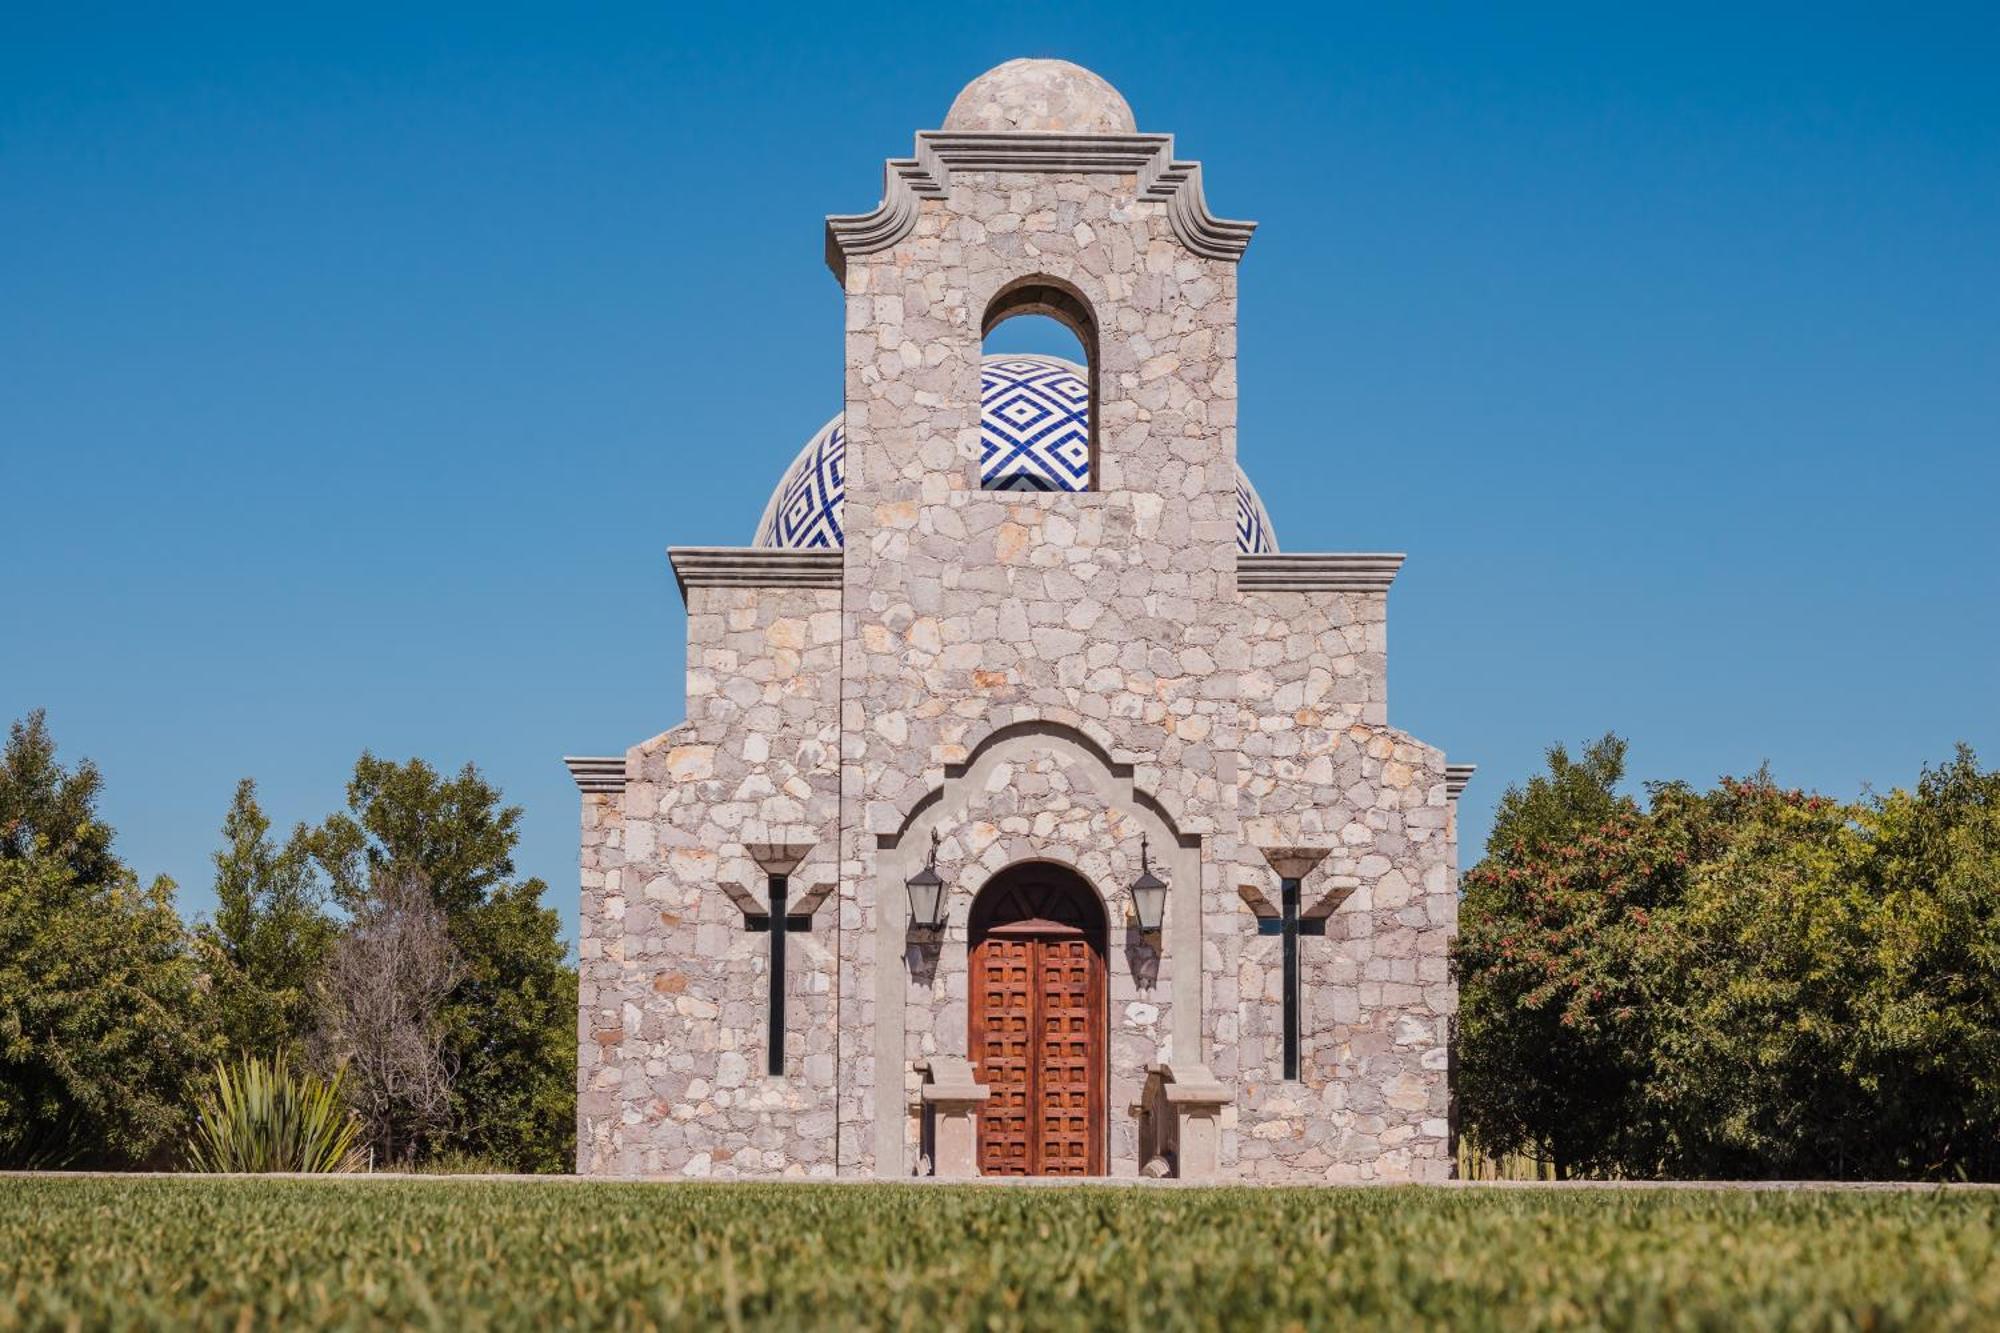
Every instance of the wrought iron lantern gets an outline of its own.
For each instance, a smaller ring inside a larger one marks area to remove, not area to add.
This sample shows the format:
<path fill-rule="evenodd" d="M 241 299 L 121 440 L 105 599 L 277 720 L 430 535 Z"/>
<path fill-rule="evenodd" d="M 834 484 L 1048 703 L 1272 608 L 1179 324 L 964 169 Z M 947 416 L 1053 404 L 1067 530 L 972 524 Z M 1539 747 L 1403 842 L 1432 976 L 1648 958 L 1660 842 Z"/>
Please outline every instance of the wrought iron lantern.
<path fill-rule="evenodd" d="M 1142 836 L 1142 870 L 1131 886 L 1134 908 L 1141 931 L 1149 935 L 1157 934 L 1161 930 L 1169 885 L 1150 870 L 1147 840 Z"/>
<path fill-rule="evenodd" d="M 932 934 L 940 931 L 944 925 L 945 903 L 944 883 L 935 868 L 939 835 L 933 830 L 931 848 L 924 866 L 906 880 L 906 885 L 909 897 L 911 929 Z"/>

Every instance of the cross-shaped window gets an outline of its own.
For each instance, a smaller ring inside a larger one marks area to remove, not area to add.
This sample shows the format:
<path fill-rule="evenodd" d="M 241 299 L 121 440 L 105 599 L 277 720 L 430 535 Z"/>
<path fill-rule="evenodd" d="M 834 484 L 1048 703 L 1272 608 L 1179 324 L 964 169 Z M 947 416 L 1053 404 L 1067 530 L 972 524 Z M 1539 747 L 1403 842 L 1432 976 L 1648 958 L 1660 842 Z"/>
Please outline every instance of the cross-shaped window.
<path fill-rule="evenodd" d="M 1281 915 L 1277 917 L 1260 916 L 1258 922 L 1259 935 L 1282 936 L 1283 1079 L 1298 1080 L 1300 1067 L 1300 1012 L 1302 1000 L 1300 974 L 1299 940 L 1301 936 L 1325 936 L 1327 921 L 1323 916 L 1301 918 L 1301 882 L 1298 877 L 1281 876 L 1282 898 Z"/>
<path fill-rule="evenodd" d="M 788 875 L 771 873 L 768 877 L 769 913 L 745 915 L 745 928 L 754 932 L 769 932 L 771 936 L 769 979 L 767 1050 L 767 1072 L 775 1077 L 785 1074 L 785 1054 L 786 938 L 789 933 L 810 930 L 812 919 L 810 914 L 787 914 Z"/>

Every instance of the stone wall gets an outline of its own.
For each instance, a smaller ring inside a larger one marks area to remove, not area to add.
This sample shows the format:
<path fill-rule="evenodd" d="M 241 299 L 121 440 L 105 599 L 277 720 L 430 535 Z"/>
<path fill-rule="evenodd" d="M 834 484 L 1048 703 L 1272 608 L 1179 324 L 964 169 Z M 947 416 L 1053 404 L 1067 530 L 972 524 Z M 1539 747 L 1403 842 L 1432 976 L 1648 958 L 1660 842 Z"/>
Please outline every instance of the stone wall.
<path fill-rule="evenodd" d="M 632 1174 L 832 1175 L 837 916 L 825 907 L 834 877 L 839 639 L 838 592 L 830 589 L 689 587 L 688 721 L 628 754 L 618 867 L 585 844 L 585 876 L 604 880 L 587 932 L 581 1169 Z M 746 915 L 768 911 L 767 879 L 758 848 L 809 848 L 791 877 L 791 910 L 809 910 L 822 889 L 811 931 L 788 935 L 786 1075 L 766 1074 L 769 934 L 746 930 Z"/>
<path fill-rule="evenodd" d="M 1387 592 L 1245 590 L 1241 591 L 1237 622 L 1248 646 L 1248 669 L 1242 674 L 1240 696 L 1244 711 L 1243 752 L 1248 759 L 1268 756 L 1280 761 L 1299 755 L 1313 731 L 1356 721 L 1387 726 Z M 1275 763 L 1269 782 L 1325 785 L 1325 777 L 1298 764 Z"/>
<path fill-rule="evenodd" d="M 1218 885 L 1213 934 L 1224 943 L 1225 962 L 1208 1015 L 1212 1071 L 1236 1089 L 1235 1125 L 1224 1128 L 1223 1156 L 1246 1179 L 1443 1179 L 1450 1169 L 1446 1043 L 1457 1000 L 1445 968 L 1456 920 L 1455 859 L 1442 753 L 1386 726 L 1386 593 L 1254 590 L 1240 594 L 1253 667 L 1244 680 L 1237 804 L 1237 883 Z M 1301 1067 L 1297 1082 L 1282 1080 L 1282 939 L 1254 934 L 1255 917 L 1278 911 L 1280 881 L 1259 848 L 1329 849 L 1302 882 L 1302 913 L 1325 917 L 1326 934 L 1301 939 Z"/>
<path fill-rule="evenodd" d="M 582 796 L 578 946 L 579 964 L 577 1172 L 588 1175 L 614 1169 L 623 1104 L 624 1025 L 619 1021 L 626 982 L 623 958 L 623 792 L 588 791 Z"/>
<path fill-rule="evenodd" d="M 1298 1081 L 1282 1080 L 1282 939 L 1254 934 L 1254 924 L 1216 933 L 1236 945 L 1209 1011 L 1211 1069 L 1237 1092 L 1235 1126 L 1225 1125 L 1223 1158 L 1250 1180 L 1441 1180 L 1449 1176 L 1447 1045 L 1457 997 L 1447 971 L 1449 939 L 1456 929 L 1455 859 L 1442 753 L 1387 728 L 1354 723 L 1336 729 L 1305 728 L 1300 750 L 1289 757 L 1246 760 L 1241 826 L 1246 848 L 1305 846 L 1332 849 L 1301 881 L 1301 912 L 1325 917 L 1325 936 L 1301 938 L 1301 1061 Z M 1274 869 L 1243 859 L 1235 895 L 1219 894 L 1219 914 L 1243 919 L 1276 912 L 1281 897 Z"/>

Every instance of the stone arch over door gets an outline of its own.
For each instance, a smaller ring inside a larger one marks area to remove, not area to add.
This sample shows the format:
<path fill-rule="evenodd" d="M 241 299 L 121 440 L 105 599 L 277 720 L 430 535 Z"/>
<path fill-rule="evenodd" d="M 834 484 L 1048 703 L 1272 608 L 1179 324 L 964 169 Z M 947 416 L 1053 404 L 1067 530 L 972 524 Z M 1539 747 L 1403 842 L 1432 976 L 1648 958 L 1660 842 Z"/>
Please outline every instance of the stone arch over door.
<path fill-rule="evenodd" d="M 1151 1062 L 1199 1063 L 1201 1047 L 1201 944 L 1203 853 L 1200 837 L 1181 832 L 1171 811 L 1135 782 L 1134 766 L 1114 753 L 1111 738 L 1090 722 L 1015 714 L 999 719 L 935 770 L 935 783 L 874 830 L 871 875 L 883 918 L 875 934 L 873 1032 L 884 1058 L 875 1065 L 877 1160 L 899 1175 L 918 1162 L 922 1144 L 917 1063 L 936 1055 L 967 1058 L 971 905 L 986 882 L 1020 862 L 1058 863 L 1075 871 L 1101 901 L 1107 927 L 1109 1108 L 1138 1104 Z M 933 833 L 939 836 L 935 865 L 946 886 L 947 924 L 934 936 L 910 931 L 905 881 L 931 858 Z M 1141 935 L 1133 915 L 1129 886 L 1141 868 L 1141 839 L 1150 840 L 1151 867 L 1172 884 L 1163 935 Z M 1107 1175 L 1136 1176 L 1140 1167 L 1137 1120 L 1121 1113 L 1109 1114 Z M 1067 813 L 1045 824 L 1049 807 L 1038 798 L 1022 806 L 1023 779 L 1051 775 L 1062 770 Z"/>
<path fill-rule="evenodd" d="M 991 878 L 974 899 L 969 920 L 968 1051 L 976 1079 L 990 1091 L 976 1118 L 977 1159 L 981 1175 L 1105 1175 L 1108 1144 L 1108 1008 L 1107 923 L 1102 903 L 1093 887 L 1071 867 L 1041 860 L 1014 864 Z"/>

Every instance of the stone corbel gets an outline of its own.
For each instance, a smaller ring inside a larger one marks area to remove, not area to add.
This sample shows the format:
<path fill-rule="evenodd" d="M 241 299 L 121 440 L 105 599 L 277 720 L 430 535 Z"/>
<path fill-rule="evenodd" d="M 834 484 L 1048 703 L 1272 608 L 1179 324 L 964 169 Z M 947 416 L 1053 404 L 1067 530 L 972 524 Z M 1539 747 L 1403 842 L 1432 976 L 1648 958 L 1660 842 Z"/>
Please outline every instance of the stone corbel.
<path fill-rule="evenodd" d="M 768 918 L 768 902 L 759 898 L 749 887 L 737 881 L 718 881 L 718 886 L 742 915 L 746 922 Z"/>
<path fill-rule="evenodd" d="M 1281 877 L 1302 880 L 1328 855 L 1330 848 L 1296 847 L 1259 848 L 1266 860 Z"/>
<path fill-rule="evenodd" d="M 915 1067 L 926 1077 L 920 1093 L 930 1129 L 933 1175 L 942 1179 L 971 1179 L 979 1176 L 973 1115 L 990 1096 L 990 1090 L 976 1081 L 969 1061 L 961 1057 L 935 1056 L 917 1062 Z"/>
<path fill-rule="evenodd" d="M 1147 1174 L 1168 1174 L 1184 1180 L 1207 1181 L 1219 1178 L 1221 1117 L 1224 1109 L 1233 1102 L 1233 1093 L 1203 1065 L 1154 1064 L 1148 1067 L 1148 1081 L 1142 1115 L 1142 1166 Z"/>
<path fill-rule="evenodd" d="M 1271 902 L 1266 894 L 1257 886 L 1249 884 L 1239 884 L 1237 888 L 1238 896 L 1249 910 L 1258 918 L 1267 918 L 1279 916 L 1280 908 Z"/>
<path fill-rule="evenodd" d="M 809 842 L 799 843 L 754 843 L 745 845 L 745 851 L 768 876 L 789 876 L 810 851 L 813 844 Z"/>
<path fill-rule="evenodd" d="M 1315 902 L 1302 907 L 1302 919 L 1309 921 L 1329 919 L 1359 888 L 1359 879 L 1351 875 L 1333 875 L 1326 878 L 1326 890 Z"/>
<path fill-rule="evenodd" d="M 755 930 L 770 929 L 772 910 L 769 883 L 781 877 L 789 880 L 814 846 L 811 842 L 785 843 L 745 843 L 744 851 L 766 877 L 767 886 L 762 894 L 735 880 L 719 881 L 719 886 L 743 915 L 746 927 Z M 809 929 L 811 919 L 835 886 L 830 882 L 813 887 L 785 904 L 786 928 L 794 930 Z"/>

